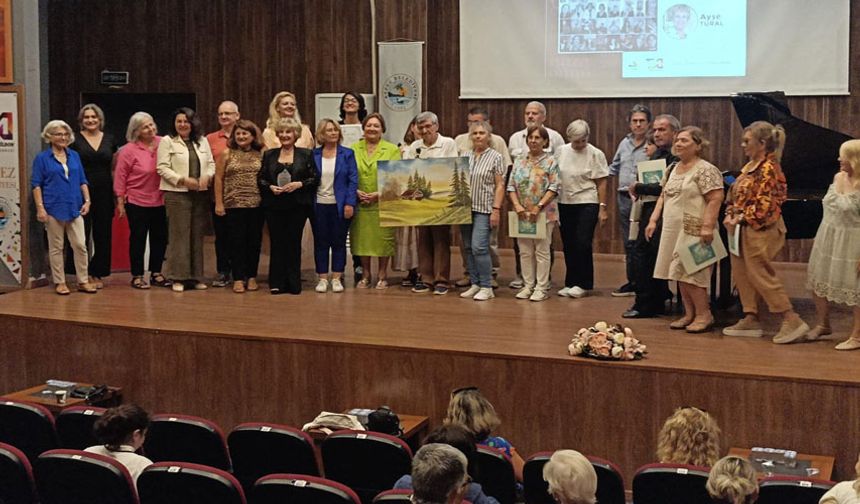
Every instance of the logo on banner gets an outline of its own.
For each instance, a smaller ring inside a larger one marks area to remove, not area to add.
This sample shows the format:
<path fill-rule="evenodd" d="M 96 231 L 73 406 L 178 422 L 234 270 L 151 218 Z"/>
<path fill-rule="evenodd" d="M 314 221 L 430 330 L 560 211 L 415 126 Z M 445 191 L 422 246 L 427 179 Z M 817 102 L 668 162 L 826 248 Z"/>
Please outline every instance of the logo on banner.
<path fill-rule="evenodd" d="M 383 86 L 383 97 L 384 101 L 389 108 L 395 111 L 405 111 L 414 107 L 417 101 L 418 85 L 416 81 L 412 76 L 405 74 L 393 74 L 385 82 Z"/>
<path fill-rule="evenodd" d="M 13 116 L 12 112 L 4 112 L 0 114 L 0 139 L 7 141 L 12 141 L 13 139 L 14 126 L 13 121 Z"/>

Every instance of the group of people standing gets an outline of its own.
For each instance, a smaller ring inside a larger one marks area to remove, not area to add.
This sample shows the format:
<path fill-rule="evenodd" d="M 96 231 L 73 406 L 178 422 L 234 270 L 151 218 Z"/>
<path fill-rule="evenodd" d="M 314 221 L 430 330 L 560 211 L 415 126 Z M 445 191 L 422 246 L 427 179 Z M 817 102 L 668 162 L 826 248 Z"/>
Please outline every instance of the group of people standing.
<path fill-rule="evenodd" d="M 218 107 L 219 130 L 204 136 L 198 115 L 189 108 L 177 109 L 163 139 L 150 115 L 139 111 L 129 120 L 125 146 L 117 152 L 116 141 L 104 131 L 104 113 L 92 103 L 79 111 L 79 136 L 63 121 L 49 121 L 41 135 L 50 147 L 34 159 L 32 184 L 38 219 L 47 225 L 53 279 L 59 294 L 68 294 L 62 262 L 63 239 L 67 236 L 74 254 L 79 291 L 96 292 L 110 271 L 110 220 L 114 211 L 129 218 L 132 287 L 165 286 L 174 290 L 203 289 L 203 235 L 211 216 L 215 226 L 219 285 L 231 280 L 235 293 L 255 289 L 264 222 L 271 235 L 270 292 L 299 294 L 303 228 L 309 219 L 313 230 L 318 292 L 343 292 L 347 234 L 351 233 L 358 288 L 371 288 L 371 257 L 378 257 L 376 289 L 388 288 L 388 266 L 412 273 L 403 282 L 415 291 L 445 295 L 450 288 L 450 227 L 380 228 L 376 166 L 379 161 L 466 156 L 468 160 L 472 224 L 460 227 L 465 277 L 454 285 L 468 287 L 459 296 L 483 302 L 494 297 L 499 222 L 505 198 L 520 220 L 546 226 L 541 238 L 515 239 L 517 278 L 510 283 L 518 299 L 541 301 L 549 297 L 553 230 L 559 225 L 566 271 L 560 296 L 579 298 L 595 287 L 592 248 L 595 229 L 607 221 L 608 176 L 617 177 L 619 220 L 625 243 L 627 283 L 614 291 L 613 296 L 636 295 L 624 318 L 652 317 L 663 313 L 666 300 L 672 297 L 666 281 L 677 281 L 685 315 L 669 325 L 693 333 L 710 331 L 714 322 L 706 290 L 710 282 L 710 267 L 687 272 L 677 249 L 697 237 L 704 247 L 715 239 L 721 205 L 727 201 L 723 223 L 730 235 L 740 225 L 740 255 L 732 255 L 732 267 L 745 317 L 723 331 L 727 335 L 761 335 L 757 305 L 760 298 L 785 320 L 774 342 L 783 343 L 815 339 L 831 332 L 827 300 L 858 306 L 860 246 L 854 235 L 860 175 L 859 141 L 845 142 L 840 152 L 840 169 L 825 199 L 825 216 L 810 261 L 810 281 L 820 321 L 811 331 L 794 310 L 770 262 L 785 243 L 785 227 L 780 210 L 788 188 L 779 163 L 786 136 L 781 127 L 759 121 L 744 129 L 743 148 L 749 160 L 726 195 L 722 173 L 706 160 L 708 143 L 702 130 L 665 113 L 654 117 L 646 106 L 634 105 L 627 117 L 631 133 L 621 140 L 612 162 L 589 141 L 590 125 L 580 118 L 571 122 L 563 135 L 545 126 L 546 108 L 539 101 L 526 104 L 523 128 L 505 141 L 493 132 L 487 110 L 475 107 L 467 115 L 468 132 L 454 139 L 440 135 L 438 117 L 428 110 L 415 117 L 400 148 L 382 139 L 386 120 L 378 113 L 368 114 L 360 93 L 346 93 L 340 103 L 340 119 L 322 119 L 313 134 L 301 121 L 295 95 L 284 90 L 273 97 L 264 131 L 240 116 L 237 104 L 226 100 Z M 639 161 L 664 159 L 667 165 L 661 182 L 642 183 L 636 178 Z M 840 349 L 860 348 L 860 311 L 855 309 L 855 329 Z M 346 148 L 342 125 L 361 125 L 362 138 Z M 143 254 L 149 240 L 149 279 L 144 278 Z M 631 215 L 638 216 L 639 235 L 630 236 Z M 88 260 L 87 243 L 92 233 L 92 260 Z"/>

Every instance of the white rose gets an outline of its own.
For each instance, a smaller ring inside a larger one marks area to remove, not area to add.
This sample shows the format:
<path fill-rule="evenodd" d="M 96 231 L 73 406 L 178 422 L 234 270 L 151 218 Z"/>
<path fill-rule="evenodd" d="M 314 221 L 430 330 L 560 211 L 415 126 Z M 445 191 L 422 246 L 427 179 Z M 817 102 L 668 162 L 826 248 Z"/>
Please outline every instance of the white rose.
<path fill-rule="evenodd" d="M 608 324 L 604 321 L 598 321 L 594 326 L 597 331 L 605 331 L 609 328 Z"/>
<path fill-rule="evenodd" d="M 620 345 L 623 343 L 624 339 L 624 335 L 620 333 L 615 333 L 612 338 L 615 343 Z"/>
<path fill-rule="evenodd" d="M 569 354 L 574 356 L 582 354 L 583 350 L 583 346 L 581 342 L 577 342 L 575 343 L 571 343 L 568 347 Z"/>
<path fill-rule="evenodd" d="M 613 358 L 620 358 L 623 352 L 624 351 L 622 347 L 618 346 L 614 346 L 612 349 L 611 353 Z"/>
<path fill-rule="evenodd" d="M 633 336 L 633 332 L 631 328 L 627 327 L 625 327 L 624 330 L 624 334 L 629 337 L 631 337 Z"/>

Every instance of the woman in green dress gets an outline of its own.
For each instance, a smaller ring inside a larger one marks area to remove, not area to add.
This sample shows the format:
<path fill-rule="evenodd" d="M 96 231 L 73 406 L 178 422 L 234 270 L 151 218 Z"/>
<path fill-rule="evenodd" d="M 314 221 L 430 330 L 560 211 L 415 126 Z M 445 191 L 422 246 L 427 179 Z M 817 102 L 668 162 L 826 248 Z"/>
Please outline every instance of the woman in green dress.
<path fill-rule="evenodd" d="M 395 253 L 395 228 L 380 228 L 379 211 L 379 201 L 380 193 L 377 183 L 377 161 L 400 160 L 400 152 L 396 145 L 382 139 L 382 135 L 385 131 L 385 123 L 383 117 L 376 112 L 367 116 L 362 122 L 363 132 L 363 139 L 352 145 L 358 168 L 358 194 L 359 208 L 353 220 L 350 231 L 352 254 L 360 257 L 363 271 L 362 278 L 357 284 L 358 288 L 369 288 L 371 283 L 371 257 L 379 257 L 377 289 L 384 289 L 388 288 L 387 271 L 389 260 Z"/>

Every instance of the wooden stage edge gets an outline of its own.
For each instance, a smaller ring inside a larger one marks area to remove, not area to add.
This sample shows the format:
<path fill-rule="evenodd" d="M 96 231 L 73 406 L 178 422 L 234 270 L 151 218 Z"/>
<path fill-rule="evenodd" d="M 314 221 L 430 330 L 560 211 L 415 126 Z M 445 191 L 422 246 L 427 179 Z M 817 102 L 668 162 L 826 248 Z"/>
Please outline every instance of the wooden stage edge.
<path fill-rule="evenodd" d="M 510 439 L 525 457 L 534 451 L 572 448 L 618 462 L 629 485 L 635 468 L 653 461 L 657 433 L 664 419 L 678 406 L 694 405 L 712 412 L 723 429 L 723 448 L 765 446 L 836 456 L 834 478 L 851 479 L 860 441 L 860 433 L 850 425 L 860 414 L 860 352 L 835 352 L 833 340 L 786 346 L 773 345 L 767 338 L 726 338 L 717 331 L 703 336 L 667 330 L 668 317 L 628 322 L 651 351 L 645 360 L 625 364 L 567 357 L 565 346 L 576 329 L 599 320 L 616 321 L 632 300 L 609 297 L 609 288 L 598 289 L 591 296 L 577 300 L 555 297 L 541 304 L 514 300 L 511 289 L 501 288 L 496 299 L 483 303 L 447 296 L 417 295 L 395 286 L 385 291 L 347 289 L 343 294 L 305 292 L 300 296 L 271 296 L 265 291 L 235 295 L 228 288 L 176 294 L 164 289 L 133 291 L 119 274 L 97 295 L 56 296 L 49 287 L 0 295 L 0 392 L 22 389 L 53 378 L 122 385 L 126 400 L 136 402 L 153 412 L 176 412 L 210 417 L 227 430 L 244 421 L 270 421 L 302 426 L 320 411 L 387 405 L 400 412 L 430 416 L 432 427 L 441 424 L 451 389 L 475 384 L 493 401 L 503 421 L 498 433 Z M 842 337 L 850 326 L 850 314 L 837 312 L 835 331 Z M 771 334 L 779 328 L 777 319 L 765 319 Z"/>

